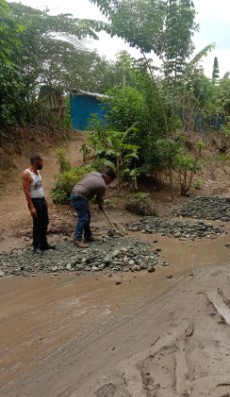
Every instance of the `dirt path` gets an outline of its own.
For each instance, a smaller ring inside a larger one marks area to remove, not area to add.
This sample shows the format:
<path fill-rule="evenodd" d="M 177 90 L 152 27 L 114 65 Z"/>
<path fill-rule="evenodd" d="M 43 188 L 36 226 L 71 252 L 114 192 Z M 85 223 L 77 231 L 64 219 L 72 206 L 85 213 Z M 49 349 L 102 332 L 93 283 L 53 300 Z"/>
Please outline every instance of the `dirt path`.
<path fill-rule="evenodd" d="M 230 397 L 229 374 L 230 370 L 229 351 L 230 300 L 229 289 L 230 280 L 229 259 L 230 250 L 224 245 L 229 243 L 229 234 L 214 240 L 206 238 L 194 241 L 134 233 L 135 237 L 151 243 L 153 247 L 158 246 L 162 251 L 161 258 L 168 262 L 170 266 L 157 268 L 156 273 L 141 272 L 137 273 L 95 274 L 79 277 L 71 273 L 41 275 L 36 277 L 20 277 L 0 278 L 0 379 L 1 397 L 190 397 Z M 0 211 L 1 233 L 0 252 L 26 245 L 25 238 L 17 238 L 18 229 L 30 228 L 31 221 L 21 187 L 19 176 L 7 186 L 0 199 Z M 49 193 L 57 167 L 54 151 L 45 156 L 44 180 L 46 192 Z M 72 165 L 81 164 L 82 155 L 79 151 L 82 139 L 75 135 L 67 148 Z M 121 209 L 111 211 L 112 220 L 123 219 L 128 216 Z M 28 165 L 26 158 L 17 158 L 18 170 L 24 169 Z M 51 218 L 59 218 L 56 209 L 50 204 Z M 98 225 L 103 228 L 107 221 L 97 219 Z M 165 209 L 170 210 L 170 204 L 161 202 Z M 230 226 L 226 222 L 224 229 L 230 233 Z"/>

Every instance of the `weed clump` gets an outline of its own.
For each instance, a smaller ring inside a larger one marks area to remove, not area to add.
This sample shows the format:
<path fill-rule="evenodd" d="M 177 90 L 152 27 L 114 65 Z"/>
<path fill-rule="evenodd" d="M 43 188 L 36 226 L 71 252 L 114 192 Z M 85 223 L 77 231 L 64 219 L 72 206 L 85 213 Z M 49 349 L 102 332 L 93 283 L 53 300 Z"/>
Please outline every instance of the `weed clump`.
<path fill-rule="evenodd" d="M 68 204 L 70 201 L 70 194 L 74 186 L 83 178 L 85 174 L 95 170 L 91 165 L 75 167 L 71 167 L 69 160 L 66 157 L 65 151 L 62 149 L 58 149 L 56 154 L 57 156 L 57 160 L 59 167 L 59 174 L 55 176 L 54 186 L 51 192 L 51 196 L 55 204 Z"/>
<path fill-rule="evenodd" d="M 128 211 L 137 215 L 146 216 L 157 216 L 155 209 L 153 208 L 151 199 L 149 193 L 139 192 L 138 193 L 134 193 L 129 195 L 125 204 L 125 207 Z"/>

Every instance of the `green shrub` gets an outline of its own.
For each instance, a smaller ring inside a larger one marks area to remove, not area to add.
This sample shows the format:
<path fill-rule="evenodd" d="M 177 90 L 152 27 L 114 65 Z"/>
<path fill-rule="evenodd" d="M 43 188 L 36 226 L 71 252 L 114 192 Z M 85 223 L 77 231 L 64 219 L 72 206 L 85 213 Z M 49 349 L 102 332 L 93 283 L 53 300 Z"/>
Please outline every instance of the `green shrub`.
<path fill-rule="evenodd" d="M 105 101 L 107 102 L 106 111 L 107 111 L 106 116 L 107 121 L 110 128 L 118 131 L 124 131 L 131 127 L 134 123 L 138 123 L 140 125 L 144 122 L 147 110 L 146 107 L 145 97 L 136 89 L 128 86 L 121 89 L 113 89 L 108 92 L 109 98 Z"/>
<path fill-rule="evenodd" d="M 194 185 L 196 190 L 201 190 L 204 185 L 204 180 L 201 178 L 199 178 L 194 181 Z"/>
<path fill-rule="evenodd" d="M 137 215 L 146 216 L 156 216 L 156 212 L 153 208 L 151 200 L 149 193 L 139 192 L 129 195 L 125 204 L 125 207 L 128 211 Z"/>
<path fill-rule="evenodd" d="M 55 177 L 55 184 L 53 189 L 52 190 L 51 195 L 54 203 L 59 204 L 68 204 L 69 200 L 70 194 L 74 186 L 82 179 L 85 174 L 89 172 L 94 171 L 93 167 L 91 165 L 82 167 L 75 168 L 71 168 L 68 170 L 61 173 Z"/>
<path fill-rule="evenodd" d="M 62 173 L 66 171 L 69 171 L 71 168 L 69 160 L 67 159 L 65 149 L 60 148 L 56 150 L 56 155 L 59 167 L 59 172 Z"/>

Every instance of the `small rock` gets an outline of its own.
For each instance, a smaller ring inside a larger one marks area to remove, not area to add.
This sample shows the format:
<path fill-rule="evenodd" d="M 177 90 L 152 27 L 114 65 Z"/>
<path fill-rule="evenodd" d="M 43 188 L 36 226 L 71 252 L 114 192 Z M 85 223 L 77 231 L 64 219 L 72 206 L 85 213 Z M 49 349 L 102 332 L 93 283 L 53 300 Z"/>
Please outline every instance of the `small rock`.
<path fill-rule="evenodd" d="M 116 249 L 116 250 L 112 252 L 112 257 L 115 257 L 119 255 L 120 254 L 120 250 Z"/>
<path fill-rule="evenodd" d="M 155 268 L 153 266 L 149 266 L 147 269 L 148 272 L 150 273 L 155 272 Z"/>
<path fill-rule="evenodd" d="M 121 285 L 123 283 L 121 281 L 117 281 L 116 280 L 115 285 Z"/>
<path fill-rule="evenodd" d="M 123 246 L 120 250 L 121 252 L 126 253 L 128 252 L 128 248 L 124 247 Z"/>
<path fill-rule="evenodd" d="M 70 270 L 68 271 L 72 270 L 72 266 L 69 262 L 66 266 L 66 270 Z"/>
<path fill-rule="evenodd" d="M 171 274 L 167 275 L 166 276 L 167 279 L 172 279 L 173 277 L 173 275 Z"/>
<path fill-rule="evenodd" d="M 5 275 L 3 271 L 0 271 L 0 277 L 4 277 L 4 275 Z"/>

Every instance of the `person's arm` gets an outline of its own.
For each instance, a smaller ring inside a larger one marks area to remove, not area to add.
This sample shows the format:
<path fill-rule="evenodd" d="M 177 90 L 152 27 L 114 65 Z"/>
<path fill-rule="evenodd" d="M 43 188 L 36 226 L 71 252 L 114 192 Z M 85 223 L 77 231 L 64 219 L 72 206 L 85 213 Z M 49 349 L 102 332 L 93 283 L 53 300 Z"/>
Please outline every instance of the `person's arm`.
<path fill-rule="evenodd" d="M 32 179 L 28 172 L 26 171 L 24 171 L 22 177 L 23 190 L 25 195 L 28 206 L 29 209 L 32 217 L 35 218 L 37 217 L 37 213 L 32 201 L 32 200 L 30 196 L 30 184 L 31 186 Z"/>
<path fill-rule="evenodd" d="M 104 202 L 104 198 L 106 190 L 107 189 L 102 189 L 104 190 L 99 191 L 96 196 L 96 202 L 98 205 L 99 211 L 100 209 L 103 213 L 104 210 L 104 206 L 103 208 Z"/>

